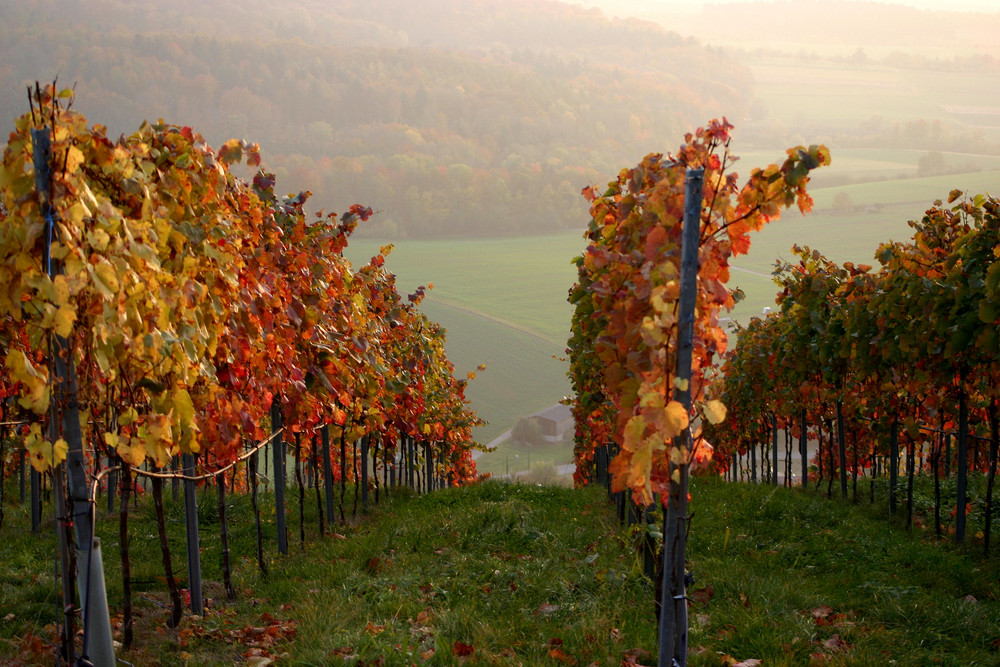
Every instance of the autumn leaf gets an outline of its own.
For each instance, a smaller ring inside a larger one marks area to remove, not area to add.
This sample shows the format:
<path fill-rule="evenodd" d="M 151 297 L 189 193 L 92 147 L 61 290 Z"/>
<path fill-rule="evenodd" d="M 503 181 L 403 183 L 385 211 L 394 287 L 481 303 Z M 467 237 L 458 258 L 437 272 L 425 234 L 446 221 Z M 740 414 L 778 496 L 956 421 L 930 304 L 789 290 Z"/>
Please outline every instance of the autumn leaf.
<path fill-rule="evenodd" d="M 687 428 L 689 424 L 688 410 L 682 404 L 677 401 L 672 400 L 666 406 L 664 410 L 665 423 L 668 429 L 667 431 L 668 437 L 672 437 Z"/>
<path fill-rule="evenodd" d="M 724 421 L 726 416 L 726 406 L 720 401 L 712 399 L 706 402 L 703 407 L 703 414 L 710 424 L 717 425 Z"/>
<path fill-rule="evenodd" d="M 475 652 L 474 646 L 466 644 L 456 640 L 453 645 L 452 651 L 452 655 L 459 657 L 470 657 L 474 656 Z"/>
<path fill-rule="evenodd" d="M 77 318 L 76 310 L 68 306 L 60 306 L 56 312 L 54 322 L 54 330 L 57 335 L 67 339 L 72 332 L 74 323 Z"/>

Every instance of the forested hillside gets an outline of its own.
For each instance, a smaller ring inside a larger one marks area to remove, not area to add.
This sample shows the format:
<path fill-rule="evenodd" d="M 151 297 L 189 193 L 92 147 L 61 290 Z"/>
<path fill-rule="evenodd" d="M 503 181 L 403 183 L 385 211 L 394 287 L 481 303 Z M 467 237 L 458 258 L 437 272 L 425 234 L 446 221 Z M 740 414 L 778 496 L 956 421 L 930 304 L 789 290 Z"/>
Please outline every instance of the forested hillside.
<path fill-rule="evenodd" d="M 234 135 L 261 143 L 266 167 L 277 172 L 279 188 L 314 190 L 316 206 L 331 209 L 360 201 L 377 208 L 372 230 L 395 237 L 518 233 L 579 227 L 587 212 L 580 187 L 601 181 L 652 149 L 668 147 L 681 133 L 713 116 L 743 114 L 748 71 L 732 58 L 649 23 L 609 20 L 597 12 L 540 0 L 411 1 L 283 0 L 268 3 L 87 0 L 0 4 L 0 118 L 12 119 L 27 109 L 25 83 L 59 76 L 61 85 L 77 85 L 76 107 L 90 117 L 107 119 L 110 133 L 133 132 L 144 118 L 197 126 L 215 146 Z"/>

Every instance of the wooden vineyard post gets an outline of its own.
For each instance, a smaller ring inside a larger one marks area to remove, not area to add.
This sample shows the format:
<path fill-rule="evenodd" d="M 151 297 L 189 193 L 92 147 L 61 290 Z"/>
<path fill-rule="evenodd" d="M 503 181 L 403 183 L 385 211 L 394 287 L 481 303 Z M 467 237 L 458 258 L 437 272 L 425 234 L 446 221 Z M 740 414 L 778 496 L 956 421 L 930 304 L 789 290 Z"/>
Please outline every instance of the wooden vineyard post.
<path fill-rule="evenodd" d="M 890 516 L 896 512 L 897 504 L 898 479 L 899 459 L 898 424 L 895 418 L 891 424 L 890 441 L 890 459 L 889 482 L 889 504 Z"/>
<path fill-rule="evenodd" d="M 273 472 L 276 514 L 278 551 L 283 555 L 288 555 L 287 530 L 285 507 L 285 451 L 282 436 L 279 432 L 282 427 L 282 417 L 279 397 L 274 395 L 271 406 L 271 428 L 273 436 L 271 445 L 273 454 Z"/>
<path fill-rule="evenodd" d="M 687 501 L 689 468 L 687 458 L 683 455 L 678 463 L 670 463 L 671 480 L 665 517 L 659 628 L 659 644 L 658 667 L 686 666 L 688 631 L 685 560 L 688 513 Z M 686 175 L 684 222 L 682 236 L 677 353 L 674 398 L 689 411 L 691 407 L 690 379 L 693 350 L 693 334 L 699 264 L 698 257 L 704 170 L 688 168 Z M 690 427 L 686 427 L 674 440 L 673 447 L 689 453 L 692 446 Z"/>
<path fill-rule="evenodd" d="M 194 455 L 186 453 L 182 455 L 183 473 L 185 477 L 184 484 L 185 517 L 188 572 L 188 581 L 190 596 L 190 607 L 193 614 L 204 615 L 201 580 L 200 546 L 198 531 L 197 492 L 195 479 L 195 464 Z"/>
<path fill-rule="evenodd" d="M 174 503 L 178 502 L 180 479 L 177 473 L 180 472 L 178 466 L 178 458 L 176 455 L 171 458 L 171 471 L 174 475 L 171 479 L 171 489 L 172 499 Z"/>
<path fill-rule="evenodd" d="M 267 567 L 263 555 L 263 536 L 261 520 L 257 497 L 258 457 L 256 446 L 250 456 L 248 463 L 248 471 L 247 475 L 251 493 L 251 503 L 255 519 L 256 537 L 256 547 L 258 566 L 262 574 L 267 575 Z"/>
<path fill-rule="evenodd" d="M 26 498 L 26 479 L 25 475 L 26 463 L 26 452 L 23 448 L 19 450 L 18 462 L 19 460 L 19 502 L 23 505 Z"/>
<path fill-rule="evenodd" d="M 956 490 L 957 500 L 956 504 L 957 508 L 955 519 L 955 543 L 960 544 L 965 542 L 966 524 L 966 516 L 968 473 L 968 402 L 965 387 L 965 374 L 964 370 L 960 373 L 958 429 L 958 438 L 957 483 Z"/>
<path fill-rule="evenodd" d="M 30 484 L 30 499 L 31 529 L 33 533 L 37 533 L 40 529 L 41 525 L 41 476 L 39 472 L 32 467 L 29 472 Z"/>
<path fill-rule="evenodd" d="M 324 488 L 326 515 L 330 523 L 332 523 L 335 511 L 334 500 L 334 484 L 331 455 L 329 429 L 329 424 L 324 424 L 321 428 L 321 435 L 323 466 Z"/>
<path fill-rule="evenodd" d="M 801 412 L 800 439 L 799 445 L 801 460 L 802 487 L 804 491 L 807 487 L 808 471 L 808 458 L 807 429 L 806 412 L 804 408 Z"/>
<path fill-rule="evenodd" d="M 228 524 L 227 526 L 225 485 L 225 473 L 219 472 L 216 477 L 221 546 L 221 560 L 223 579 L 228 601 L 233 601 L 237 598 L 232 582 Z"/>
<path fill-rule="evenodd" d="M 778 462 L 779 458 L 778 439 L 778 428 L 776 415 L 771 415 L 772 445 L 773 469 L 772 468 L 771 482 L 773 486 L 778 486 Z"/>
<path fill-rule="evenodd" d="M 366 435 L 361 438 L 360 447 L 361 478 L 360 487 L 362 507 L 367 509 L 368 503 L 368 474 L 369 452 L 369 443 L 368 436 Z"/>
<path fill-rule="evenodd" d="M 642 527 L 644 531 L 642 542 L 642 548 L 643 568 L 645 576 L 651 581 L 655 580 L 656 551 L 652 529 L 655 524 L 655 511 L 657 498 L 654 497 L 654 502 L 644 507 L 642 511 Z"/>
<path fill-rule="evenodd" d="M 847 484 L 846 451 L 845 422 L 843 412 L 843 400 L 837 400 L 837 424 L 839 479 L 842 498 L 846 499 L 848 495 Z"/>
<path fill-rule="evenodd" d="M 91 493 L 87 480 L 72 353 L 67 338 L 53 334 L 52 349 L 54 389 L 61 402 L 62 422 L 62 435 L 68 446 L 65 465 L 68 481 L 70 507 L 62 507 L 62 513 L 71 510 L 78 554 L 76 558 L 81 606 L 83 610 L 83 634 L 82 657 L 91 661 L 96 667 L 113 667 L 115 661 L 99 540 L 94 537 Z M 43 263 L 50 278 L 56 274 L 56 266 L 49 251 L 54 231 L 52 202 L 51 134 L 49 129 L 33 129 L 32 133 L 35 185 L 41 211 L 46 220 L 47 241 Z M 36 518 L 40 523 L 40 481 L 38 473 L 32 469 L 32 527 L 37 531 Z M 54 485 L 62 486 L 62 465 L 55 470 Z M 69 552 L 62 555 L 64 565 L 71 560 Z M 53 410 L 53 430 L 57 418 Z M 67 550 L 69 545 L 61 540 Z"/>
<path fill-rule="evenodd" d="M 425 454 L 425 493 L 430 493 L 433 489 L 432 483 L 433 483 L 432 477 L 433 467 L 433 453 L 429 442 L 425 442 L 424 446 Z"/>
<path fill-rule="evenodd" d="M 994 397 L 990 403 L 988 410 L 988 418 L 990 429 L 990 440 L 985 512 L 985 516 L 983 532 L 984 546 L 984 555 L 989 557 L 991 534 L 991 529 L 993 510 L 993 503 L 994 487 L 997 470 L 998 449 L 1000 449 L 1000 423 L 998 423 L 998 410 L 997 401 Z"/>

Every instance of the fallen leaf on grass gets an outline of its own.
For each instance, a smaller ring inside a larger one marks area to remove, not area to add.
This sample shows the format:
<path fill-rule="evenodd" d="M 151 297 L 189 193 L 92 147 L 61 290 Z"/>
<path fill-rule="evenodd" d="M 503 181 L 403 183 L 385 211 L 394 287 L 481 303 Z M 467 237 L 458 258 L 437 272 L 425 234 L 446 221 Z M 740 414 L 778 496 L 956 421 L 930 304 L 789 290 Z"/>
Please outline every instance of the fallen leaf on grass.
<path fill-rule="evenodd" d="M 623 657 L 622 663 L 622 667 L 643 667 L 641 662 L 652 657 L 650 652 L 641 648 L 634 648 L 626 651 Z"/>
<path fill-rule="evenodd" d="M 568 664 L 576 664 L 577 661 L 572 657 L 567 654 L 560 648 L 553 648 L 548 651 L 549 658 Z"/>
<path fill-rule="evenodd" d="M 475 650 L 474 646 L 465 644 L 459 641 L 455 641 L 453 645 L 452 654 L 458 657 L 469 657 L 474 656 Z"/>
<path fill-rule="evenodd" d="M 540 615 L 549 616 L 553 614 L 558 611 L 560 607 L 558 605 L 550 604 L 542 604 L 534 611 L 535 615 Z"/>
<path fill-rule="evenodd" d="M 823 643 L 824 648 L 834 651 L 846 651 L 850 646 L 839 637 L 839 634 L 835 634 Z"/>
<path fill-rule="evenodd" d="M 816 608 L 812 609 L 811 614 L 815 619 L 823 619 L 827 617 L 834 612 L 831 607 L 825 606 L 821 606 Z"/>
<path fill-rule="evenodd" d="M 710 584 L 702 588 L 691 592 L 689 596 L 692 601 L 701 604 L 707 604 L 708 602 L 715 594 L 714 586 Z"/>

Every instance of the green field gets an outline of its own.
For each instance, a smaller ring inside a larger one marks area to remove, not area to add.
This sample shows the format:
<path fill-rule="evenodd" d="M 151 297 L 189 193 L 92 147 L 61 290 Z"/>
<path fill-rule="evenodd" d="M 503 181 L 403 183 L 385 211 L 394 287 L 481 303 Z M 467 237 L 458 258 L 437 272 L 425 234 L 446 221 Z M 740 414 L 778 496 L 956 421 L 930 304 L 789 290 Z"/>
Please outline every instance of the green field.
<path fill-rule="evenodd" d="M 555 404 L 570 392 L 564 355 L 571 313 L 566 297 L 576 275 L 570 259 L 584 248 L 582 233 L 495 239 L 414 241 L 400 242 L 387 260 L 387 267 L 396 274 L 398 291 L 405 294 L 419 285 L 434 284 L 420 308 L 447 329 L 446 349 L 458 372 L 463 374 L 484 362 L 488 369 L 471 382 L 467 393 L 478 413 L 490 423 L 477 431 L 476 437 L 486 444 L 512 427 L 520 419 Z M 354 262 L 365 262 L 386 240 L 361 239 L 352 242 L 345 254 Z"/>
<path fill-rule="evenodd" d="M 512 238 L 400 241 L 386 263 L 397 276 L 399 291 L 405 294 L 421 284 L 434 283 L 421 309 L 447 329 L 447 352 L 461 375 L 484 362 L 488 368 L 470 384 L 468 394 L 477 412 L 490 423 L 475 434 L 485 444 L 502 435 L 520 419 L 554 404 L 570 392 L 564 355 L 572 311 L 565 298 L 576 276 L 570 261 L 586 247 L 581 232 Z M 904 240 L 910 237 L 909 219 L 918 219 L 936 198 L 946 198 L 951 189 L 960 188 L 975 193 L 1000 190 L 1000 157 L 982 156 L 971 158 L 982 171 L 923 178 L 914 177 L 920 151 L 834 150 L 832 169 L 861 174 L 878 181 L 814 189 L 815 209 L 808 217 L 793 209 L 755 235 L 751 252 L 734 260 L 730 286 L 743 288 L 747 298 L 730 315 L 741 323 L 774 303 L 775 287 L 770 276 L 776 258 L 793 259 L 789 249 L 795 243 L 816 248 L 834 260 L 876 264 L 872 256 L 880 243 L 890 240 Z M 388 239 L 356 239 L 346 253 L 353 262 L 365 262 Z M 483 469 L 498 473 L 507 469 L 514 452 L 503 444 L 498 452 L 479 460 Z M 779 154 L 752 153 L 739 162 L 740 173 L 783 157 Z M 851 212 L 834 211 L 831 205 L 838 192 L 848 193 L 856 208 Z M 561 462 L 556 456 L 555 465 L 572 460 L 569 445 Z M 961 156 L 946 154 L 956 163 Z"/>
<path fill-rule="evenodd" d="M 754 94 L 763 107 L 766 121 L 787 124 L 791 135 L 799 128 L 819 126 L 834 129 L 871 124 L 925 120 L 955 126 L 976 127 L 994 141 L 997 137 L 997 109 L 1000 105 L 1000 75 L 993 73 L 905 69 L 871 64 L 851 65 L 843 62 L 821 61 L 806 62 L 785 57 L 755 58 L 748 63 L 755 81 Z M 975 91 L 975 97 L 970 99 L 970 91 Z"/>

